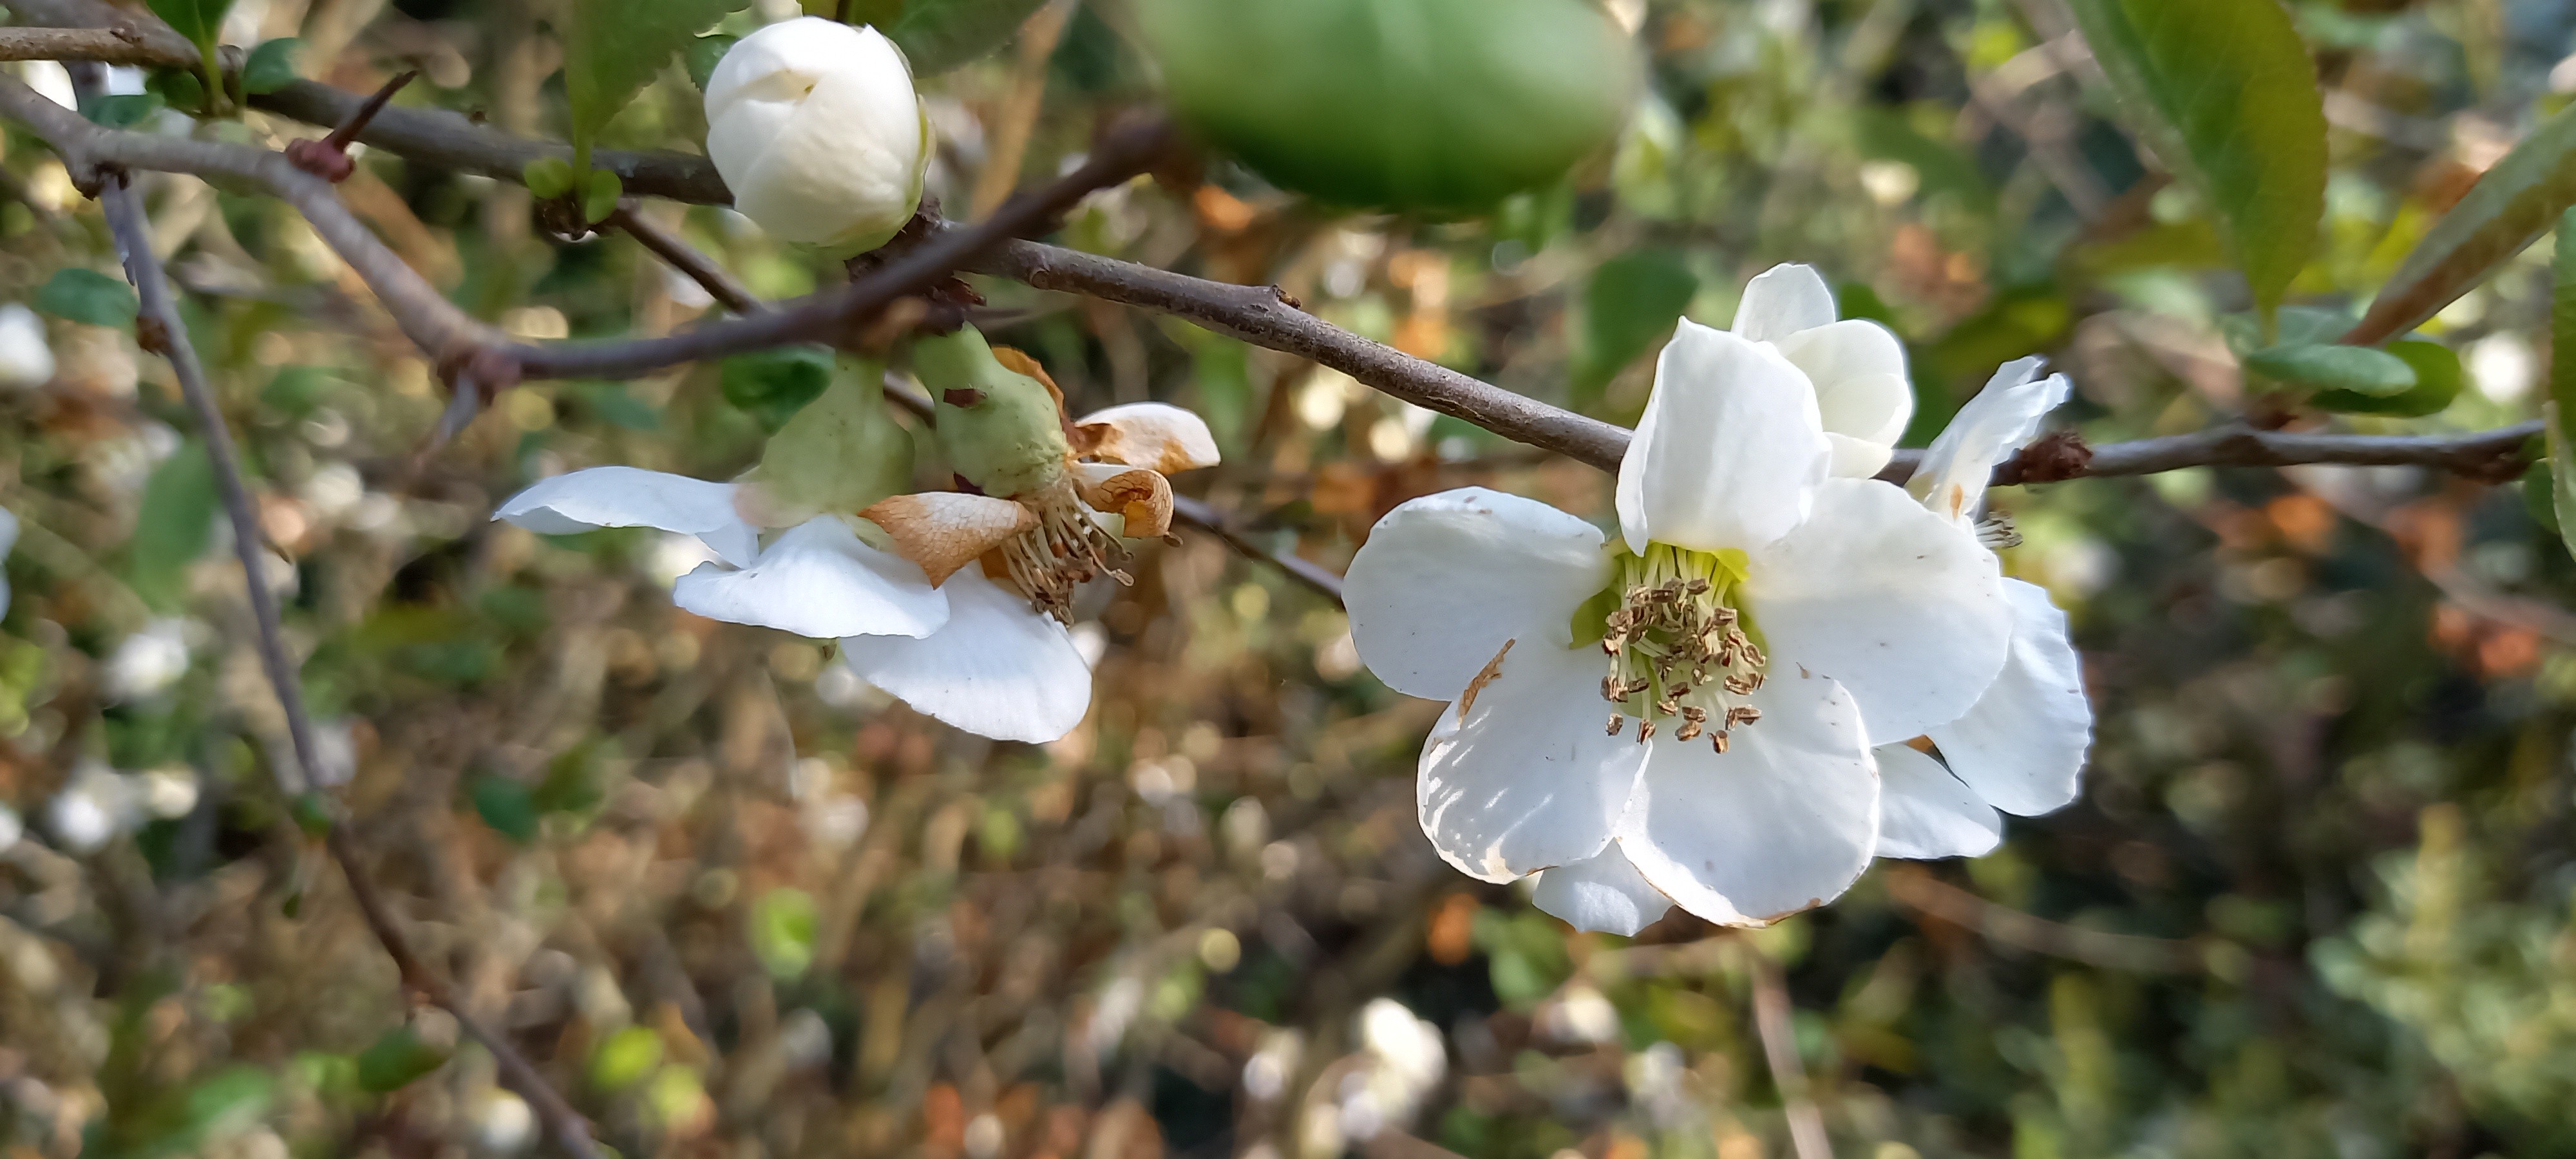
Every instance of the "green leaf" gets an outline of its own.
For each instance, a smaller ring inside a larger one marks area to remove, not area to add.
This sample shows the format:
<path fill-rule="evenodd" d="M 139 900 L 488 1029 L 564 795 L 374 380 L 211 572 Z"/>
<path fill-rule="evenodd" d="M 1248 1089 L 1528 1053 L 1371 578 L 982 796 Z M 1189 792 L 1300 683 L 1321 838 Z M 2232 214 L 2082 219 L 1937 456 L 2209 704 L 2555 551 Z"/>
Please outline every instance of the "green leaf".
<path fill-rule="evenodd" d="M 518 844 L 525 845 L 534 841 L 538 834 L 539 814 L 528 787 L 513 779 L 493 774 L 484 774 L 474 779 L 467 792 L 478 815 L 490 827 Z"/>
<path fill-rule="evenodd" d="M 304 46 L 300 38 L 288 37 L 264 41 L 253 50 L 242 68 L 241 80 L 244 91 L 255 96 L 275 92 L 300 79 L 295 60 Z"/>
<path fill-rule="evenodd" d="M 822 394 L 833 378 L 836 364 L 831 350 L 811 345 L 782 348 L 726 359 L 721 370 L 722 393 L 730 404 L 752 415 L 768 432 L 777 433 L 800 410 Z"/>
<path fill-rule="evenodd" d="M 162 94 L 148 91 L 140 94 L 121 94 L 100 96 L 83 103 L 82 114 L 95 123 L 107 128 L 129 128 L 142 123 L 168 105 Z"/>
<path fill-rule="evenodd" d="M 2391 353 L 2367 347 L 2323 344 L 2273 346 L 2245 356 L 2246 368 L 2278 380 L 2316 388 L 2346 391 L 2373 397 L 2392 397 L 2413 388 L 2417 382 L 2413 366 Z"/>
<path fill-rule="evenodd" d="M 133 290 L 125 281 L 87 268 L 71 267 L 57 272 L 36 294 L 32 304 L 37 310 L 73 321 L 103 326 L 131 327 L 139 312 L 139 302 Z"/>
<path fill-rule="evenodd" d="M 2384 286 L 2352 336 L 2354 341 L 2373 341 L 2417 327 L 2486 278 L 2557 223 L 2560 213 L 2576 203 L 2576 105 L 2546 119 L 2482 177 L 2426 234 Z"/>
<path fill-rule="evenodd" d="M 435 1071 L 450 1058 L 452 1051 L 423 1041 L 413 1028 L 406 1026 L 387 1031 L 356 1057 L 357 1083 L 365 1091 L 381 1094 L 397 1090 Z"/>
<path fill-rule="evenodd" d="M 2445 411 L 2461 392 L 2465 379 L 2458 356 L 2448 348 L 2430 341 L 2410 340 L 2390 343 L 2386 352 L 2406 362 L 2416 375 L 2416 386 L 2393 396 L 2375 396 L 2340 390 L 2322 390 L 2309 397 L 2309 404 L 2330 411 L 2401 417 L 2420 417 Z"/>
<path fill-rule="evenodd" d="M 748 933 L 753 951 L 773 978 L 788 981 L 804 974 L 811 965 L 815 952 L 820 913 L 813 897 L 804 891 L 790 888 L 772 889 L 755 900 L 748 917 Z"/>
<path fill-rule="evenodd" d="M 2551 315 L 2553 357 L 2550 378 L 2550 401 L 2543 407 L 2547 447 L 2553 475 L 2553 513 L 2560 516 L 2557 522 L 2563 541 L 2576 553 L 2576 521 L 2565 518 L 2564 513 L 2576 510 L 2576 456 L 2571 456 L 2568 425 L 2576 414 L 2576 357 L 2568 356 L 2576 344 L 2576 239 L 2576 209 L 2569 209 L 2558 219 L 2559 241 L 2554 262 L 2554 292 Z"/>
<path fill-rule="evenodd" d="M 589 1068 L 592 1085 L 604 1091 L 620 1091 L 638 1084 L 660 1065 L 664 1054 L 664 1045 L 659 1036 L 649 1027 L 630 1025 L 609 1036 L 593 1054 Z"/>
<path fill-rule="evenodd" d="M 918 75 L 931 75 L 962 64 L 1004 44 L 1046 0 L 910 0 L 888 33 L 902 50 Z"/>
<path fill-rule="evenodd" d="M 193 73 L 177 70 L 156 70 L 146 78 L 146 94 L 160 97 L 167 107 L 188 111 L 206 112 L 205 89 L 203 81 Z"/>
<path fill-rule="evenodd" d="M 1634 251 L 1611 259 L 1597 268 L 1584 293 L 1581 331 L 1583 344 L 1575 375 L 1575 391 L 1579 403 L 1597 401 L 1602 387 L 1657 340 L 1669 334 L 1698 289 L 1698 281 L 1675 251 L 1661 248 Z"/>
<path fill-rule="evenodd" d="M 129 550 L 129 582 L 138 595 L 158 609 L 175 609 L 185 594 L 184 571 L 212 545 L 217 504 L 213 467 L 202 443 L 192 440 L 161 462 L 147 478 Z"/>
<path fill-rule="evenodd" d="M 207 45 L 215 40 L 225 17 L 234 0 L 148 0 L 149 9 L 194 44 Z"/>
<path fill-rule="evenodd" d="M 700 37 L 690 43 L 684 54 L 684 63 L 693 85 L 703 92 L 710 81 L 713 72 L 740 37 L 727 34 L 719 34 Z"/>
<path fill-rule="evenodd" d="M 748 0 L 573 0 L 569 30 L 565 30 L 566 91 L 570 114 L 570 134 L 577 156 L 576 168 L 587 168 L 589 152 L 603 129 L 674 56 L 723 17 L 744 7 Z"/>
<path fill-rule="evenodd" d="M 615 173 L 605 170 L 593 170 L 585 183 L 582 204 L 586 222 L 594 225 L 603 221 L 616 210 L 622 191 L 622 182 Z"/>
<path fill-rule="evenodd" d="M 2268 317 L 2277 308 L 2314 249 L 2323 212 L 2327 162 L 2326 125 L 2314 64 L 2289 15 L 2276 0 L 2071 0 L 2077 22 L 2143 138 L 2176 173 L 2196 186 L 2214 209 L 2232 254 L 2248 278 L 2258 312 Z"/>
<path fill-rule="evenodd" d="M 576 174 L 570 161 L 560 157 L 546 157 L 529 162 L 523 167 L 522 180 L 533 195 L 542 200 L 561 197 L 573 190 L 576 180 Z"/>

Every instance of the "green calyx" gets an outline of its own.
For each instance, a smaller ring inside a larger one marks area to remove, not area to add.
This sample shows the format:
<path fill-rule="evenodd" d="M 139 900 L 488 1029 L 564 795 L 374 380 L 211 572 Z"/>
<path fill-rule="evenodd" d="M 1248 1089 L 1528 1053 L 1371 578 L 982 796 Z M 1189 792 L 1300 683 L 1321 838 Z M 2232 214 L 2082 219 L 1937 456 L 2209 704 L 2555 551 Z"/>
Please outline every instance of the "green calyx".
<path fill-rule="evenodd" d="M 759 465 L 747 476 L 770 508 L 764 521 L 782 525 L 825 513 L 854 514 L 885 498 L 908 491 L 914 465 L 911 435 L 886 411 L 881 364 L 844 355 L 831 385 L 784 424 L 766 445 Z"/>
<path fill-rule="evenodd" d="M 968 326 L 954 334 L 918 339 L 912 346 L 913 368 L 936 402 L 936 437 L 954 472 L 986 494 L 1001 497 L 1033 495 L 1061 482 L 1071 455 L 1057 395 L 1044 381 L 1005 366 L 979 332 Z"/>

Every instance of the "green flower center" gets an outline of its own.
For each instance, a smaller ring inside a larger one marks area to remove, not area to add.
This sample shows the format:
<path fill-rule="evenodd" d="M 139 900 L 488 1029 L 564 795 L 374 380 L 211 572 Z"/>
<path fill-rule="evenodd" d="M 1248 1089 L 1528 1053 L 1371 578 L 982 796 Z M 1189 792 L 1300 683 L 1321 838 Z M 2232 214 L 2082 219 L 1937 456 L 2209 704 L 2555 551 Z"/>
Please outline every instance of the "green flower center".
<path fill-rule="evenodd" d="M 1643 744 L 1673 720 L 1673 739 L 1688 742 L 1708 735 L 1716 752 L 1726 753 L 1733 729 L 1753 724 L 1761 715 L 1746 700 L 1763 685 L 1767 658 L 1756 627 L 1740 603 L 1748 558 L 1742 551 L 1701 552 L 1653 542 L 1642 556 L 1619 549 L 1612 582 L 1576 611 L 1573 625 L 1575 646 L 1598 645 L 1609 659 L 1600 694 L 1614 707 L 1606 731 L 1619 736 L 1631 715 L 1638 717 L 1637 738 Z"/>

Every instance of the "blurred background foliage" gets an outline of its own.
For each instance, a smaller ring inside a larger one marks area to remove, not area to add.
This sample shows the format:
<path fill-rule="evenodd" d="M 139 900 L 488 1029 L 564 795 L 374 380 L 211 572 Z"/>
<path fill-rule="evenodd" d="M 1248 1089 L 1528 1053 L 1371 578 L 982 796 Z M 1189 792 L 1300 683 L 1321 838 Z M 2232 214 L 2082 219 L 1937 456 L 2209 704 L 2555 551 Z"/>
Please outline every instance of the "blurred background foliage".
<path fill-rule="evenodd" d="M 1581 934 L 1439 864 L 1414 824 L 1412 758 L 1438 710 L 1375 684 L 1330 601 L 1203 536 L 1144 551 L 1133 586 L 1093 592 L 1077 632 L 1101 673 L 1090 721 L 1052 746 L 992 744 L 943 728 L 859 686 L 814 643 L 677 613 L 665 585 L 701 557 L 655 532 L 546 539 L 484 518 L 499 499 L 544 474 L 607 462 L 729 478 L 801 400 L 795 360 L 511 389 L 451 446 L 422 455 L 444 392 L 340 263 L 284 207 L 184 178 L 146 177 L 156 233 L 247 454 L 333 783 L 422 947 L 628 1155 L 1311 1159 L 1335 1154 L 1738 1159 L 1791 1154 L 1790 1109 L 1813 1102 L 1841 1155 L 2395 1157 L 2576 1152 L 2576 853 L 2567 752 L 2576 706 L 2576 580 L 2545 503 L 2412 469 L 2195 470 L 2003 493 L 2027 541 L 2007 562 L 2073 610 L 2102 726 L 2083 800 L 1972 863 L 1884 864 L 1839 904 L 1746 936 L 1674 916 L 1633 941 Z M 2078 381 L 2070 419 L 2095 443 L 2195 431 L 2248 402 L 2224 320 L 2250 305 L 2203 207 L 2144 164 L 2056 0 L 1609 0 L 1646 49 L 1648 77 L 1616 151 L 1479 219 L 1442 222 L 1326 212 L 1220 162 L 1095 195 L 1060 238 L 1086 250 L 1287 290 L 1330 321 L 1545 400 L 1632 422 L 1674 318 L 1725 324 L 1745 278 L 1779 260 L 1810 261 L 1910 344 L 1923 442 L 2002 359 L 2047 352 Z M 530 1113 L 442 1014 L 412 1006 L 311 835 L 321 811 L 272 787 L 284 726 L 251 652 L 244 589 L 166 366 L 138 351 L 101 219 L 46 150 L 13 127 L 6 140 L 0 297 L 40 309 L 52 363 L 0 392 L 0 501 L 20 517 L 0 669 L 0 1154 L 501 1156 L 539 1149 Z M 1476 482 L 1604 513 L 1609 479 L 1164 317 L 993 283 L 986 332 L 1038 356 L 1079 408 L 1158 397 L 1206 415 L 1229 461 L 1185 482 L 1273 545 L 1338 567 L 1379 514 L 1415 494 Z M 2291 292 L 2309 308 L 2357 309 L 2469 182 L 2576 85 L 2576 5 L 2562 0 L 2299 0 L 2333 128 L 2324 240 Z M 525 191 L 371 152 L 344 195 L 412 264 L 473 310 L 529 338 L 663 333 L 706 312 L 708 297 L 620 235 L 569 241 L 534 227 Z M 1010 45 L 923 80 L 939 145 L 930 188 L 960 218 L 1067 163 L 1110 115 L 1159 100 L 1127 4 L 1052 0 Z M 239 0 L 224 39 L 303 38 L 303 74 L 361 91 L 420 67 L 402 101 L 457 108 L 524 135 L 566 131 L 555 4 L 537 0 Z M 2547 243 L 2424 328 L 2464 364 L 2466 387 L 2432 416 L 2344 418 L 2358 431 L 2475 431 L 2532 416 L 2547 359 Z M 649 208 L 770 297 L 843 276 L 722 209 Z M 608 146 L 698 149 L 703 114 L 678 63 L 602 132 Z"/>

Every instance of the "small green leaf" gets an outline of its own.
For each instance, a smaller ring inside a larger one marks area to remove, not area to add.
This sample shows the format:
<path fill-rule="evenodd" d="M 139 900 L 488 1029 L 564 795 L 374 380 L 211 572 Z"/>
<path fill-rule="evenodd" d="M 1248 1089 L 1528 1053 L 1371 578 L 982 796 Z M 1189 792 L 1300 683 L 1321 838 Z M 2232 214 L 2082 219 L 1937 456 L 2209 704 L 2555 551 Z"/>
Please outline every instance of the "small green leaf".
<path fill-rule="evenodd" d="M 2486 278 L 2500 265 L 2525 249 L 2557 221 L 2560 213 L 2576 203 L 2576 105 L 2548 117 L 2489 170 L 2426 234 L 2381 291 L 2353 335 L 2354 341 L 2373 341 L 2417 327 Z"/>
<path fill-rule="evenodd" d="M 1575 376 L 1576 398 L 1585 402 L 1597 400 L 1602 387 L 1657 340 L 1669 334 L 1698 289 L 1698 281 L 1676 252 L 1668 248 L 1641 249 L 1609 260 L 1596 269 L 1583 295 L 1582 348 Z"/>
<path fill-rule="evenodd" d="M 294 796 L 289 802 L 290 814 L 300 830 L 310 837 L 320 838 L 327 835 L 333 824 L 332 814 L 325 799 L 317 792 L 308 791 Z"/>
<path fill-rule="evenodd" d="M 32 304 L 37 310 L 73 321 L 102 326 L 131 327 L 139 312 L 139 302 L 132 288 L 122 280 L 87 268 L 71 267 L 57 272 L 36 294 Z"/>
<path fill-rule="evenodd" d="M 146 480 L 129 549 L 129 584 L 146 602 L 160 609 L 175 609 L 185 594 L 184 571 L 212 545 L 216 504 L 213 467 L 202 443 L 192 440 L 161 462 Z"/>
<path fill-rule="evenodd" d="M 539 813 L 527 787 L 514 779 L 492 774 L 484 774 L 474 779 L 468 790 L 471 801 L 477 813 L 488 826 L 521 846 L 534 842 L 539 830 Z"/>
<path fill-rule="evenodd" d="M 2288 12 L 2275 0 L 2071 0 L 2078 24 L 2140 134 L 2169 167 L 2200 190 L 2214 209 L 2230 249 L 2249 281 L 2258 313 L 2268 316 L 2277 308 L 2314 249 L 2323 210 L 2327 164 L 2326 123 L 2313 62 Z"/>
<path fill-rule="evenodd" d="M 755 901 L 748 916 L 748 935 L 753 951 L 773 978 L 788 980 L 802 976 L 811 965 L 815 952 L 819 915 L 814 897 L 799 889 L 781 888 L 768 891 Z"/>
<path fill-rule="evenodd" d="M 967 62 L 1005 43 L 1046 0 L 909 0 L 888 32 L 919 75 L 932 75 Z"/>
<path fill-rule="evenodd" d="M 684 63 L 693 85 L 703 92 L 710 81 L 713 72 L 740 37 L 727 34 L 719 34 L 700 37 L 690 43 L 684 54 Z"/>
<path fill-rule="evenodd" d="M 2553 535 L 2562 534 L 2556 511 L 2554 460 L 2545 459 L 2533 464 L 2526 472 L 2522 482 L 2526 512 L 2536 524 Z"/>
<path fill-rule="evenodd" d="M 2386 352 L 2406 362 L 2416 375 L 2416 386 L 2393 396 L 2374 396 L 2342 390 L 2321 390 L 2309 397 L 2309 404 L 2330 411 L 2401 417 L 2420 417 L 2445 411 L 2457 397 L 2465 382 L 2458 355 L 2446 347 L 2430 341 L 2410 340 L 2390 343 Z"/>
<path fill-rule="evenodd" d="M 244 91 L 253 95 L 272 93 L 300 79 L 295 60 L 304 46 L 299 38 L 287 37 L 264 41 L 255 48 L 246 61 L 241 72 L 241 81 Z"/>
<path fill-rule="evenodd" d="M 450 1058 L 452 1051 L 423 1041 L 413 1028 L 406 1026 L 387 1031 L 356 1057 L 357 1084 L 367 1092 L 381 1094 L 398 1090 L 435 1071 Z"/>
<path fill-rule="evenodd" d="M 914 455 L 910 434 L 892 419 L 883 400 L 882 366 L 852 358 L 822 395 L 795 413 L 769 442 L 751 478 L 784 513 L 856 512 L 909 488 Z"/>
<path fill-rule="evenodd" d="M 214 41 L 234 0 L 148 0 L 149 9 L 191 42 L 203 45 Z"/>
<path fill-rule="evenodd" d="M 2277 380 L 2315 388 L 2346 391 L 2373 397 L 2392 397 L 2413 388 L 2418 383 L 2413 367 L 2403 359 L 2387 352 L 2367 347 L 2317 344 L 2275 346 L 2246 355 L 2245 367 Z"/>
<path fill-rule="evenodd" d="M 160 96 L 167 106 L 185 111 L 206 111 L 204 82 L 194 73 L 177 70 L 157 70 L 146 78 L 146 94 Z"/>
<path fill-rule="evenodd" d="M 616 174 L 607 170 L 594 170 L 588 175 L 583 193 L 583 209 L 586 221 L 594 225 L 603 221 L 615 211 L 622 193 L 622 182 Z"/>
<path fill-rule="evenodd" d="M 168 105 L 161 93 L 148 92 L 99 96 L 83 103 L 82 114 L 95 123 L 110 128 L 131 128 L 146 121 Z"/>
<path fill-rule="evenodd" d="M 632 1087 L 650 1075 L 661 1064 L 665 1046 L 658 1035 L 649 1027 L 630 1025 L 609 1036 L 595 1051 L 590 1062 L 589 1071 L 592 1084 L 600 1090 L 614 1092 Z"/>
<path fill-rule="evenodd" d="M 772 433 L 779 432 L 799 410 L 821 395 L 833 380 L 836 359 L 830 350 L 817 346 L 793 346 L 731 358 L 724 361 L 721 372 L 722 393 L 728 402 L 751 415 Z"/>
<path fill-rule="evenodd" d="M 577 168 L 587 168 L 587 158 L 600 132 L 680 50 L 728 14 L 742 9 L 749 0 L 572 0 L 569 27 L 563 30 L 570 136 L 576 150 Z"/>
<path fill-rule="evenodd" d="M 559 157 L 546 157 L 529 162 L 523 167 L 522 180 L 533 195 L 542 200 L 562 197 L 573 189 L 576 179 L 576 174 L 569 160 Z"/>

